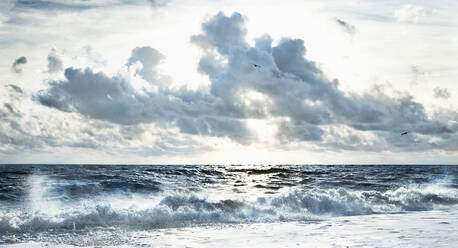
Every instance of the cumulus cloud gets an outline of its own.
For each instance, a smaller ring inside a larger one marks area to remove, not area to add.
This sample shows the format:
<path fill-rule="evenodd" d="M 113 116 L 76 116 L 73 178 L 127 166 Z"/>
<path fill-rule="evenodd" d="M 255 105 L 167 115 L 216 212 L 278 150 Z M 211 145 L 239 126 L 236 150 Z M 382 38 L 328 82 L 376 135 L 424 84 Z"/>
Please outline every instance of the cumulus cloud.
<path fill-rule="evenodd" d="M 94 119 L 104 120 L 124 125 L 136 125 L 142 123 L 155 123 L 163 127 L 171 126 L 178 128 L 181 132 L 189 134 L 197 134 L 206 136 L 229 137 L 238 142 L 246 144 L 251 137 L 250 133 L 241 120 L 224 115 L 224 106 L 218 103 L 218 99 L 200 92 L 192 92 L 183 88 L 175 91 L 160 87 L 160 79 L 157 75 L 156 68 L 163 56 L 153 48 L 143 47 L 133 49 L 132 55 L 129 59 L 125 71 L 111 77 L 100 72 L 96 73 L 88 68 L 84 70 L 72 68 L 67 68 L 64 73 L 66 80 L 50 82 L 50 89 L 38 92 L 34 98 L 43 105 L 67 112 L 77 112 Z M 125 72 L 138 63 L 142 69 L 138 71 L 138 77 L 131 77 Z M 135 80 L 148 80 L 151 87 L 135 88 Z"/>
<path fill-rule="evenodd" d="M 342 19 L 336 18 L 335 20 L 338 25 L 347 33 L 350 35 L 354 35 L 356 32 L 357 31 L 355 26 L 350 24 Z"/>
<path fill-rule="evenodd" d="M 336 149 L 391 149 L 390 144 L 397 149 L 443 149 L 450 140 L 456 139 L 457 128 L 444 121 L 429 117 L 423 106 L 406 93 L 388 97 L 379 87 L 363 95 L 345 93 L 340 90 L 338 80 L 328 78 L 314 61 L 307 59 L 307 51 L 302 39 L 283 38 L 275 46 L 268 34 L 257 39 L 252 47 L 246 40 L 245 18 L 237 12 L 228 17 L 221 12 L 202 23 L 202 33 L 191 37 L 191 42 L 201 48 L 204 53 L 198 64 L 198 71 L 210 79 L 211 83 L 208 89 L 192 91 L 185 88 L 174 89 L 160 83 L 161 79 L 156 67 L 165 57 L 152 47 L 138 47 L 134 49 L 124 68 L 114 76 L 94 72 L 89 68 L 82 70 L 69 67 L 65 71 L 65 80 L 50 82 L 50 87 L 35 94 L 35 99 L 43 105 L 67 112 L 76 112 L 89 118 L 107 121 L 126 126 L 151 123 L 167 129 L 176 129 L 182 134 L 211 137 L 225 137 L 242 144 L 249 144 L 258 140 L 246 124 L 250 119 L 269 120 L 277 126 L 276 138 L 281 145 L 291 142 L 310 142 L 318 146 Z M 332 133 L 343 129 L 333 127 L 343 127 L 347 134 L 342 135 L 344 143 L 331 142 Z M 399 133 L 403 130 L 409 130 L 412 135 L 400 141 Z M 148 83 L 140 88 L 135 86 L 137 80 L 143 80 Z M 370 140 L 362 136 L 365 132 L 372 135 Z M 262 67 L 253 68 L 254 63 Z M 412 142 L 418 144 L 412 148 Z"/>
<path fill-rule="evenodd" d="M 433 89 L 434 93 L 434 97 L 437 98 L 447 99 L 450 98 L 450 94 L 451 95 L 449 91 L 447 90 L 449 89 L 437 87 Z"/>
<path fill-rule="evenodd" d="M 244 19 L 240 14 L 236 13 L 228 17 L 220 13 L 202 25 L 203 34 L 192 36 L 191 41 L 201 47 L 206 53 L 199 63 L 199 71 L 209 76 L 211 80 L 211 93 L 215 96 L 223 99 L 227 107 L 246 114 L 249 107 L 240 96 L 251 97 L 242 93 L 250 90 L 259 93 L 263 100 L 256 108 L 262 112 L 255 117 L 262 118 L 271 117 L 283 119 L 278 125 L 278 137 L 284 140 L 299 140 L 319 142 L 324 134 L 323 127 L 328 125 L 343 124 L 357 130 L 377 132 L 381 132 L 380 139 L 386 139 L 385 133 L 398 134 L 399 130 L 406 129 L 424 135 L 455 133 L 446 124 L 430 119 L 427 115 L 423 106 L 408 95 L 390 97 L 380 91 L 373 91 L 364 95 L 346 94 L 339 90 L 337 80 L 331 80 L 316 66 L 315 62 L 306 59 L 306 50 L 303 40 L 284 38 L 276 46 L 272 46 L 272 39 L 267 36 L 257 39 L 254 47 L 250 47 L 245 40 L 246 30 L 244 24 Z M 251 67 L 252 62 L 263 66 L 261 70 Z"/>
<path fill-rule="evenodd" d="M 16 73 L 21 73 L 22 71 L 22 65 L 26 64 L 27 62 L 27 58 L 24 56 L 22 56 L 18 58 L 13 62 L 12 66 L 12 70 Z"/>
<path fill-rule="evenodd" d="M 191 36 L 191 41 L 196 44 L 205 49 L 216 49 L 220 54 L 225 55 L 235 52 L 234 49 L 239 49 L 246 48 L 247 45 L 245 39 L 247 31 L 245 27 L 245 19 L 240 13 L 234 13 L 231 17 L 227 17 L 221 12 L 203 24 L 202 27 L 203 34 Z"/>
<path fill-rule="evenodd" d="M 139 73 L 142 78 L 151 83 L 156 82 L 158 78 L 158 73 L 155 68 L 161 63 L 165 56 L 155 49 L 150 47 L 137 47 L 132 50 L 131 56 L 128 61 L 126 66 L 131 66 L 138 62 L 140 63 L 141 68 Z"/>

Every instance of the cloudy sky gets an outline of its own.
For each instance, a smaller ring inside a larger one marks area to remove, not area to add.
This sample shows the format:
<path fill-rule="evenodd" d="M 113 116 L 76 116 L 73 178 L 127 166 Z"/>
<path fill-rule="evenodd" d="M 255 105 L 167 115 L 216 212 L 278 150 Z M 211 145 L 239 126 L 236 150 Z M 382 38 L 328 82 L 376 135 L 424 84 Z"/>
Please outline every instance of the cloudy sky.
<path fill-rule="evenodd" d="M 7 0 L 0 3 L 0 163 L 276 163 L 322 164 L 336 163 L 458 163 L 458 16 L 458 3 L 453 0 L 429 1 L 366 0 L 362 1 L 238 0 Z"/>

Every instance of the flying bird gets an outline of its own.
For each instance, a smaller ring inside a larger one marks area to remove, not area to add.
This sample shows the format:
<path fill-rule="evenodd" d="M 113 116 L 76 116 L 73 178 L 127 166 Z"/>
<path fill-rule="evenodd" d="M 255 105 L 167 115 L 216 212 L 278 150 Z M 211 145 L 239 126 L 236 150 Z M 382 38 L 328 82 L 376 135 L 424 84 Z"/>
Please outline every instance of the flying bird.
<path fill-rule="evenodd" d="M 260 68 L 261 66 L 257 64 L 253 63 L 253 66 L 256 67 Z"/>
<path fill-rule="evenodd" d="M 402 132 L 400 135 L 402 136 L 408 134 L 408 131 L 404 131 L 406 132 Z"/>

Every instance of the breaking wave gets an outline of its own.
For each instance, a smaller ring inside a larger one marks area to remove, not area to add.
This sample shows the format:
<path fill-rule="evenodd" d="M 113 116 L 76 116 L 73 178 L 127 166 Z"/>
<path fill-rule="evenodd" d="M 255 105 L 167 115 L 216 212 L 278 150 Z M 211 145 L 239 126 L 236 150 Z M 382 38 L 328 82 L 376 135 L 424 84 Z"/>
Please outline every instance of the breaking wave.
<path fill-rule="evenodd" d="M 447 187 L 442 183 L 435 183 L 423 185 L 413 184 L 382 192 L 376 191 L 354 191 L 342 188 L 322 190 L 318 189 L 303 191 L 296 189 L 290 192 L 268 197 L 259 197 L 252 199 L 231 199 L 229 194 L 226 199 L 215 200 L 209 195 L 192 194 L 188 192 L 178 192 L 171 194 L 157 192 L 153 194 L 113 195 L 102 196 L 70 202 L 63 202 L 57 199 L 46 197 L 47 188 L 42 188 L 41 183 L 44 177 L 31 177 L 31 196 L 28 203 L 14 211 L 4 211 L 0 208 L 0 233 L 55 231 L 83 230 L 88 228 L 96 227 L 140 229 L 149 229 L 223 223 L 246 223 L 288 221 L 305 221 L 337 216 L 365 215 L 370 214 L 431 210 L 439 207 L 441 208 L 458 204 L 458 195 L 456 189 Z"/>

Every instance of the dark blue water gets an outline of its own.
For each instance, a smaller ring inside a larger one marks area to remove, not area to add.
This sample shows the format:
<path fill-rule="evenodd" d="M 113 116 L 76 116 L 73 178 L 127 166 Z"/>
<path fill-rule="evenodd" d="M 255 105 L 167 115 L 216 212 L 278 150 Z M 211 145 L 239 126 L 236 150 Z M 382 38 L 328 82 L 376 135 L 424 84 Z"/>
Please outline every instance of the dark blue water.
<path fill-rule="evenodd" d="M 36 239 L 44 235 L 86 232 L 95 229 L 152 229 L 226 223 L 247 223 L 316 220 L 338 216 L 361 215 L 437 210 L 445 211 L 458 205 L 458 166 L 432 165 L 322 165 L 245 166 L 225 165 L 52 165 L 0 165 L 0 243 L 17 242 Z"/>

